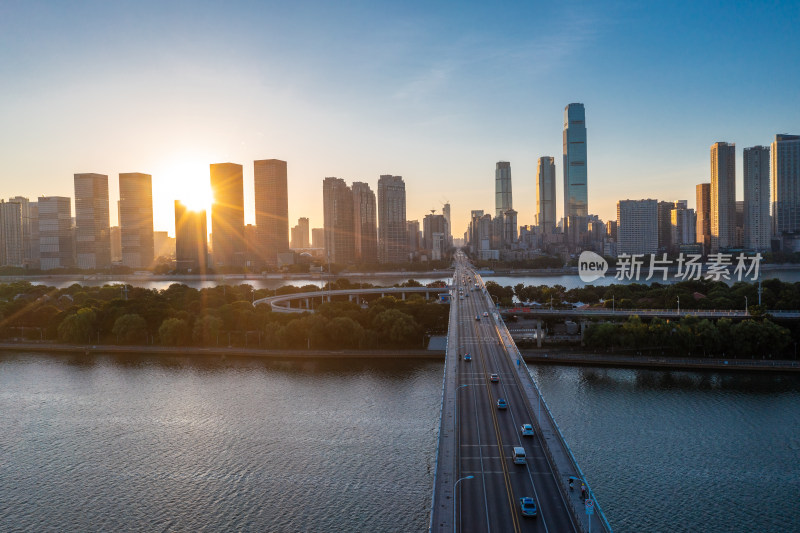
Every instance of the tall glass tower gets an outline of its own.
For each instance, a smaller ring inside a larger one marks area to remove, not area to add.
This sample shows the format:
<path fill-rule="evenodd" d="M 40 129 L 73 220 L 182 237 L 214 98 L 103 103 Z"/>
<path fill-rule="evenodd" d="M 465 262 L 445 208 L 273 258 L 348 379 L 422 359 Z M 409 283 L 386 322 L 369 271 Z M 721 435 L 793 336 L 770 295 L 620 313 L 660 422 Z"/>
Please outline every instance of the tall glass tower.
<path fill-rule="evenodd" d="M 508 210 L 512 209 L 512 193 L 511 178 L 510 163 L 501 161 L 496 163 L 495 188 L 496 212 L 495 216 L 499 217 Z"/>
<path fill-rule="evenodd" d="M 564 205 L 564 217 L 579 216 L 588 216 L 587 168 L 587 149 L 586 145 L 587 137 L 585 122 L 585 111 L 583 103 L 572 103 L 566 106 L 564 113 L 563 148 Z"/>

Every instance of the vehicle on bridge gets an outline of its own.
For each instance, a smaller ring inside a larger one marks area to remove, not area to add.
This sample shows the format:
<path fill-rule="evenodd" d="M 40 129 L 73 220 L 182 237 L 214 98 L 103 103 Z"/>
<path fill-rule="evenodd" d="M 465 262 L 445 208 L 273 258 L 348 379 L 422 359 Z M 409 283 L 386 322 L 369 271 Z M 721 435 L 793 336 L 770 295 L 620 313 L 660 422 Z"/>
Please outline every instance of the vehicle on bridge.
<path fill-rule="evenodd" d="M 464 361 L 469 362 L 471 362 L 472 358 L 470 353 L 466 353 L 464 356 Z"/>
<path fill-rule="evenodd" d="M 534 432 L 533 428 L 531 424 L 523 424 L 520 428 L 522 437 L 523 436 L 534 436 Z"/>
<path fill-rule="evenodd" d="M 522 447 L 513 447 L 514 459 L 514 464 L 526 464 L 526 458 L 525 449 Z"/>
<path fill-rule="evenodd" d="M 497 401 L 497 408 L 503 410 L 507 409 L 508 406 L 506 400 L 502 398 L 499 398 Z"/>
<path fill-rule="evenodd" d="M 483 316 L 486 317 L 488 317 L 489 316 L 488 312 L 483 312 Z"/>
<path fill-rule="evenodd" d="M 475 318 L 476 321 L 480 321 L 480 316 L 478 315 L 476 315 Z"/>
<path fill-rule="evenodd" d="M 499 378 L 498 374 L 494 373 L 490 374 L 490 381 L 493 382 L 499 382 Z"/>
<path fill-rule="evenodd" d="M 520 500 L 520 504 L 521 512 L 523 516 L 536 517 L 538 513 L 538 510 L 535 502 L 533 498 L 529 497 L 521 497 Z"/>

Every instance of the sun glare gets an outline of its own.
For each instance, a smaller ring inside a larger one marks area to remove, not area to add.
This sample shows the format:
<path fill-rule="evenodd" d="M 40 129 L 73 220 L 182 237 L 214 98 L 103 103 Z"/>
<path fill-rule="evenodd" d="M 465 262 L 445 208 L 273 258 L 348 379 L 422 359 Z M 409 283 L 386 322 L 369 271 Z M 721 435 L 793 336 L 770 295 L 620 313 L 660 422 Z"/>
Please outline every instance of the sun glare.
<path fill-rule="evenodd" d="M 213 199 L 210 183 L 208 163 L 204 163 L 202 158 L 192 160 L 188 159 L 178 160 L 166 167 L 164 174 L 165 193 L 173 200 L 180 200 L 189 210 L 210 210 Z"/>

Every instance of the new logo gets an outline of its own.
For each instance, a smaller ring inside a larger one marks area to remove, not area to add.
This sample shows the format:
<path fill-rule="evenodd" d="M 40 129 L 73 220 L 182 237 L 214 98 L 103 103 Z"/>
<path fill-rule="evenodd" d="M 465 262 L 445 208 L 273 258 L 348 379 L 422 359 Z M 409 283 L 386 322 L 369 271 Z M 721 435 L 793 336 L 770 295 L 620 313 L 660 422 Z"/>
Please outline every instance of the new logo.
<path fill-rule="evenodd" d="M 608 269 L 608 263 L 603 257 L 591 251 L 584 251 L 579 255 L 578 270 L 579 276 L 583 282 L 588 283 L 592 282 L 603 277 Z"/>

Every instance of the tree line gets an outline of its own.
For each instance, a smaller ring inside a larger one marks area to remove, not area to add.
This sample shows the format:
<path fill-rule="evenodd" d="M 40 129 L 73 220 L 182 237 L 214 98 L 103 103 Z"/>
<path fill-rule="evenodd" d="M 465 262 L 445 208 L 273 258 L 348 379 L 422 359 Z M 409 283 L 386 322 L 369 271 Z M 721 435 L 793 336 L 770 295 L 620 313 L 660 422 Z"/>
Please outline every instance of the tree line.
<path fill-rule="evenodd" d="M 125 285 L 83 286 L 77 284 L 61 289 L 22 282 L 0 285 L 0 337 L 82 344 L 157 344 L 169 346 L 238 346 L 270 349 L 285 348 L 340 349 L 377 348 L 423 348 L 429 335 L 446 332 L 449 307 L 414 295 L 404 301 L 370 294 L 359 303 L 340 300 L 316 304 L 314 313 L 273 313 L 268 305 L 252 305 L 253 300 L 273 295 L 370 286 L 366 284 L 353 284 L 347 280 L 338 280 L 321 289 L 313 284 L 302 287 L 286 286 L 274 290 L 256 289 L 247 284 L 196 289 L 177 283 L 161 291 Z M 419 286 L 417 282 L 409 281 L 406 286 Z"/>

